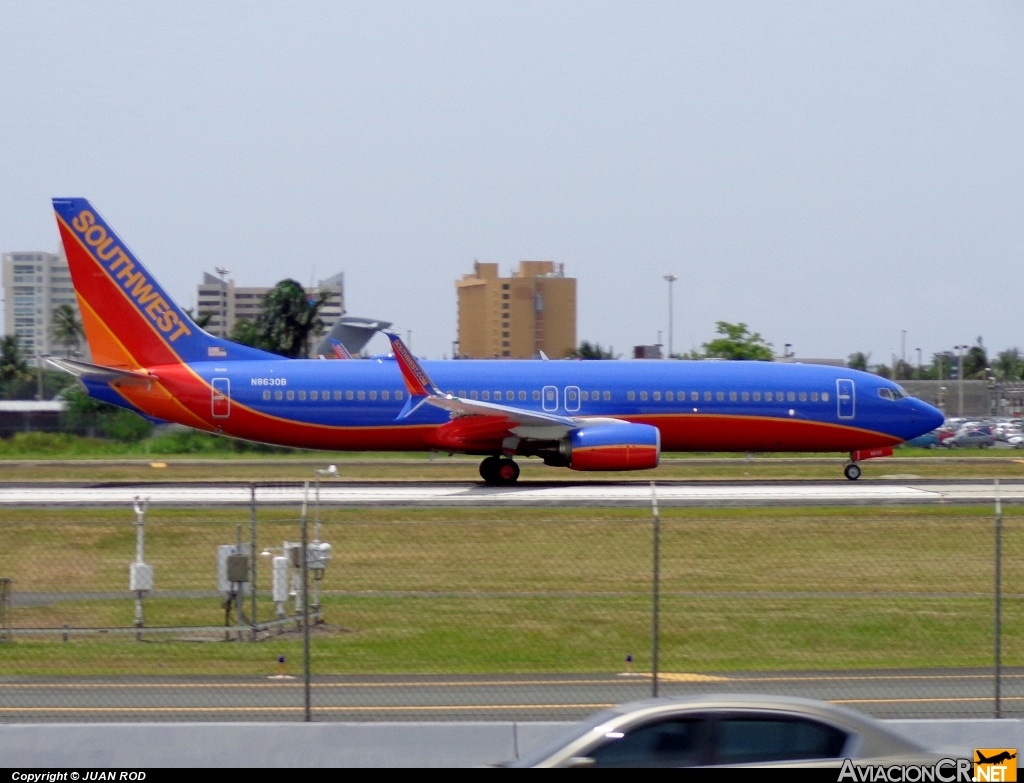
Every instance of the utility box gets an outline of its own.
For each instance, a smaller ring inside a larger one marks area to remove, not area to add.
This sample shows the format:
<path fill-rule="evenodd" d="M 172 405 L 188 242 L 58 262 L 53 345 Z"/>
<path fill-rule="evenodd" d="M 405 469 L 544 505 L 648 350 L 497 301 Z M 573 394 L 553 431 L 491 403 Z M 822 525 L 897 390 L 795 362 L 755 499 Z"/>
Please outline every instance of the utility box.
<path fill-rule="evenodd" d="M 243 554 L 232 554 L 227 557 L 227 577 L 229 582 L 234 583 L 247 583 L 249 580 L 250 569 L 248 556 Z"/>
<path fill-rule="evenodd" d="M 224 593 L 239 593 L 244 595 L 250 593 L 250 572 L 249 545 L 245 543 L 240 545 L 220 545 L 217 549 L 217 567 L 218 591 Z"/>

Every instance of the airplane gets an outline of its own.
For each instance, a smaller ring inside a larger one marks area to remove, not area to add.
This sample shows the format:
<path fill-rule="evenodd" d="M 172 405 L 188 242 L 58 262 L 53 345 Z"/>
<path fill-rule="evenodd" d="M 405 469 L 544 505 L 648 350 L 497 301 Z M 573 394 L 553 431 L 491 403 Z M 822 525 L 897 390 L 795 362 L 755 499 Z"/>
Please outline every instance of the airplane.
<path fill-rule="evenodd" d="M 1012 753 L 1008 751 L 1003 751 L 990 758 L 985 757 L 977 748 L 975 751 L 978 757 L 976 761 L 977 764 L 990 764 L 997 765 L 1005 761 L 1016 758 L 1016 753 Z"/>
<path fill-rule="evenodd" d="M 53 364 L 77 376 L 92 397 L 128 408 L 146 416 L 236 438 L 291 447 L 330 450 L 441 452 L 482 456 L 479 472 L 486 484 L 511 485 L 521 474 L 516 458 L 540 458 L 545 464 L 582 471 L 626 471 L 656 468 L 663 452 L 850 452 L 844 475 L 853 481 L 861 475 L 859 460 L 891 454 L 893 446 L 936 428 L 944 421 L 941 411 L 906 394 L 895 382 L 867 373 L 827 366 L 745 361 L 418 360 L 395 333 L 389 334 L 393 354 L 361 360 L 290 359 L 210 335 L 196 325 L 85 198 L 52 199 L 93 362 L 51 358 Z"/>

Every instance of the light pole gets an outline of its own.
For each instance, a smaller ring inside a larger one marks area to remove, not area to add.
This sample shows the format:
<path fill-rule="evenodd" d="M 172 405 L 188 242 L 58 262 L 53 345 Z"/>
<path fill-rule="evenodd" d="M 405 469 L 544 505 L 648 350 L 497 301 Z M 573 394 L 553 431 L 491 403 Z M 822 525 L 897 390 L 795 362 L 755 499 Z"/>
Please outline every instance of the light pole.
<path fill-rule="evenodd" d="M 916 349 L 918 356 L 918 379 L 920 380 L 922 376 L 922 349 L 918 347 Z"/>
<path fill-rule="evenodd" d="M 225 276 L 230 273 L 230 269 L 220 266 L 214 270 L 221 276 L 221 316 L 220 331 L 222 337 L 227 338 L 228 334 L 227 325 L 227 288 L 225 280 Z"/>
<path fill-rule="evenodd" d="M 968 349 L 969 345 L 956 345 L 953 349 L 957 351 L 958 361 L 958 417 L 963 418 L 964 394 L 963 361 L 963 351 Z"/>
<path fill-rule="evenodd" d="M 673 274 L 667 274 L 662 277 L 668 284 L 668 356 L 670 359 L 673 355 L 673 283 L 680 278 Z"/>

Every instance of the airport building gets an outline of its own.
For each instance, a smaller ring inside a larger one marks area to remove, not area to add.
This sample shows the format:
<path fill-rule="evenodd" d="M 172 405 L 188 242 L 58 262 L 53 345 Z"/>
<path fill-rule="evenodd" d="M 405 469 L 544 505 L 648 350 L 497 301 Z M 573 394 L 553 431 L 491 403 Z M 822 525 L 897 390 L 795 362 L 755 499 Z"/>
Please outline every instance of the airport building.
<path fill-rule="evenodd" d="M 37 366 L 44 363 L 42 357 L 51 356 L 74 357 L 88 359 L 88 348 L 83 340 L 71 346 L 54 338 L 52 327 L 54 314 L 61 305 L 70 305 L 80 323 L 81 318 L 65 255 L 38 251 L 3 252 L 2 259 L 2 273 L 4 308 L 4 334 L 16 336 L 23 356 L 30 365 Z"/>
<path fill-rule="evenodd" d="M 245 320 L 254 321 L 262 308 L 263 299 L 273 287 L 236 287 L 234 279 L 225 279 L 228 270 L 218 270 L 219 277 L 206 273 L 197 290 L 197 318 L 210 317 L 204 329 L 214 335 L 230 338 L 238 321 Z M 315 287 L 305 287 L 306 293 L 312 296 L 326 289 L 331 294 L 319 313 L 327 333 L 344 313 L 344 273 L 341 272 L 318 283 Z"/>
<path fill-rule="evenodd" d="M 564 265 L 548 261 L 522 261 L 511 277 L 499 277 L 498 264 L 474 262 L 474 271 L 456 282 L 458 321 L 458 343 L 455 355 L 461 358 L 534 358 L 543 354 L 552 359 L 563 358 L 576 348 L 576 279 L 564 276 Z"/>

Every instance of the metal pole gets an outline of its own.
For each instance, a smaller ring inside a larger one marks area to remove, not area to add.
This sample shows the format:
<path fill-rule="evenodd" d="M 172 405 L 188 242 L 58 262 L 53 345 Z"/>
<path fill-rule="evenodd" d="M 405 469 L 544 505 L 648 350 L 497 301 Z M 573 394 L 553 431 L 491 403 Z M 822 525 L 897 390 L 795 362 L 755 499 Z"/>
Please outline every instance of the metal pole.
<path fill-rule="evenodd" d="M 308 592 L 308 542 L 307 507 L 309 484 L 308 479 L 304 484 L 304 492 L 301 515 L 301 554 L 302 605 L 304 688 L 304 722 L 311 722 L 311 686 L 310 653 L 309 611 Z"/>
<path fill-rule="evenodd" d="M 995 597 L 994 636 L 994 666 L 995 686 L 994 690 L 995 710 L 995 718 L 1001 718 L 1001 595 L 1001 570 L 1002 530 L 1003 524 L 999 491 L 999 480 L 995 478 L 996 508 L 995 535 L 995 578 L 994 593 Z"/>
<path fill-rule="evenodd" d="M 660 518 L 655 488 L 655 482 L 651 481 L 652 498 L 653 530 L 652 620 L 652 697 L 658 697 L 659 685 L 658 677 L 659 669 L 659 660 L 660 630 L 659 619 L 660 609 L 659 605 L 660 583 Z"/>
<path fill-rule="evenodd" d="M 668 283 L 668 358 L 673 357 L 673 283 L 679 278 L 673 274 L 668 274 L 663 276 Z"/>
<path fill-rule="evenodd" d="M 257 615 L 257 551 L 257 520 L 256 497 L 256 484 L 250 484 L 250 550 L 251 572 L 250 580 L 251 590 L 251 615 L 252 637 L 254 641 L 256 637 Z"/>

